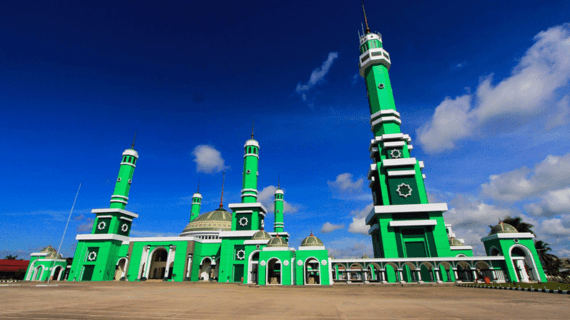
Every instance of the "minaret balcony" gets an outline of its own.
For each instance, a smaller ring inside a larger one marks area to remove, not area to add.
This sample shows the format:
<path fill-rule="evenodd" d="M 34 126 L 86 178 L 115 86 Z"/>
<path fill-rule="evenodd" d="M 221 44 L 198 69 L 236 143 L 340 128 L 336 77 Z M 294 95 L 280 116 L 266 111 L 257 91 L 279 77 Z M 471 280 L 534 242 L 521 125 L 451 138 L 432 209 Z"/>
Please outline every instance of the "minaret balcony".
<path fill-rule="evenodd" d="M 369 67 L 376 65 L 384 65 L 389 71 L 391 64 L 390 55 L 382 48 L 374 48 L 370 49 L 360 56 L 359 62 L 360 76 L 364 78 L 365 70 Z"/>

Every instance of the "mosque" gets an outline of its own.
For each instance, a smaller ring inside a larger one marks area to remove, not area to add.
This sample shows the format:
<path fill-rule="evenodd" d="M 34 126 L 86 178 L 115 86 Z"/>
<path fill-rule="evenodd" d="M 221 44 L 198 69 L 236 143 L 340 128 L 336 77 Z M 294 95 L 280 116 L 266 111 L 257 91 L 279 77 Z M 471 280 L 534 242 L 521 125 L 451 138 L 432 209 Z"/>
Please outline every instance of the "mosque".
<path fill-rule="evenodd" d="M 369 145 L 371 163 L 367 175 L 375 206 L 366 218 L 375 258 L 336 259 L 330 255 L 321 240 L 310 233 L 295 249 L 285 228 L 283 217 L 284 191 L 278 187 L 275 192 L 273 233 L 265 231 L 266 208 L 258 200 L 258 167 L 260 144 L 253 136 L 245 142 L 241 202 L 229 204 L 227 211 L 221 201 L 218 209 L 201 214 L 202 196 L 198 190 L 192 197 L 190 221 L 178 237 L 129 237 L 133 221 L 139 215 L 126 210 L 133 175 L 140 156 L 133 146 L 123 152 L 118 175 L 109 208 L 92 209 L 95 218 L 91 233 L 77 235 L 78 244 L 71 264 L 50 246 L 32 256 L 24 279 L 30 281 L 60 280 L 73 281 L 144 281 L 155 279 L 166 281 L 209 281 L 265 285 L 331 285 L 338 283 L 471 282 L 475 281 L 512 282 L 547 281 L 530 233 L 521 233 L 508 224 L 500 223 L 493 227 L 489 235 L 481 239 L 487 256 L 474 256 L 472 248 L 456 237 L 450 224 L 445 223 L 443 215 L 448 209 L 447 203 L 429 203 L 424 183 L 424 163 L 411 156 L 412 148 L 410 135 L 400 132 L 401 118 L 395 106 L 389 74 L 392 59 L 383 46 L 381 34 L 370 30 L 364 13 L 366 28 L 360 38 L 359 74 L 365 79 L 370 111 L 370 127 L 374 136 Z"/>

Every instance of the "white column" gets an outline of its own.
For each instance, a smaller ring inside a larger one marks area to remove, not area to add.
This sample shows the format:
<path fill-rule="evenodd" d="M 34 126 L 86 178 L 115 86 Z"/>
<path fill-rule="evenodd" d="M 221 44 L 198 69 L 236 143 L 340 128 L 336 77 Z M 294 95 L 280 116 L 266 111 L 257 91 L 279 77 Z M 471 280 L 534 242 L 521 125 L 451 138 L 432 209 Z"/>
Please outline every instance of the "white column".
<path fill-rule="evenodd" d="M 351 283 L 351 273 L 348 271 L 346 271 L 347 279 L 347 283 Z"/>
<path fill-rule="evenodd" d="M 150 261 L 152 257 L 151 256 L 149 253 L 150 253 L 150 246 L 146 246 L 148 247 L 146 252 L 145 259 L 146 260 L 145 267 L 144 277 L 148 279 L 148 275 L 150 271 Z"/>
<path fill-rule="evenodd" d="M 192 261 L 192 255 L 189 255 L 188 260 L 188 265 L 186 274 L 186 278 L 190 278 L 191 267 Z"/>
<path fill-rule="evenodd" d="M 379 273 L 380 273 L 382 283 L 386 283 L 385 276 L 385 274 L 386 270 L 384 269 L 380 269 Z"/>
<path fill-rule="evenodd" d="M 461 280 L 459 280 L 458 271 L 457 273 L 457 268 L 453 268 L 454 273 L 456 282 L 461 282 Z"/>
<path fill-rule="evenodd" d="M 473 282 L 477 282 L 477 276 L 476 269 L 474 268 L 471 269 L 473 277 Z"/>
<path fill-rule="evenodd" d="M 367 283 L 368 283 L 367 272 L 367 271 L 362 272 L 364 273 L 364 282 Z"/>
<path fill-rule="evenodd" d="M 494 269 L 491 269 L 493 277 L 493 281 L 499 280 L 497 278 L 497 275 Z"/>
<path fill-rule="evenodd" d="M 173 251 L 173 246 L 169 246 L 169 248 L 167 256 L 166 266 L 164 278 L 168 278 L 169 274 L 169 269 L 170 264 L 171 254 Z"/>
<path fill-rule="evenodd" d="M 440 278 L 439 272 L 439 268 L 434 268 L 434 269 L 436 276 L 436 282 L 438 283 L 442 283 L 441 279 Z"/>
<path fill-rule="evenodd" d="M 400 278 L 400 282 L 404 282 L 403 278 L 403 274 L 402 269 L 398 269 L 398 273 Z"/>
<path fill-rule="evenodd" d="M 418 283 L 424 283 L 424 281 L 422 281 L 421 274 L 421 270 L 419 269 L 417 269 L 415 270 L 417 275 L 418 281 Z"/>

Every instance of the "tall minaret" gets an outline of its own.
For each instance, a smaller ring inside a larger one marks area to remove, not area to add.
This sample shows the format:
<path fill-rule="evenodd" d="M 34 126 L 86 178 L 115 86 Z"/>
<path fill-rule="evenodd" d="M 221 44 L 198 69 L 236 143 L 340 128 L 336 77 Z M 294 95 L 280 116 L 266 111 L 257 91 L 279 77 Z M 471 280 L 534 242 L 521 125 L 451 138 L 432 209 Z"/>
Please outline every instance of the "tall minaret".
<path fill-rule="evenodd" d="M 284 231 L 283 213 L 284 205 L 284 192 L 280 187 L 280 183 L 278 179 L 278 186 L 276 190 L 275 189 L 274 211 L 274 232 L 275 232 L 279 233 Z"/>
<path fill-rule="evenodd" d="M 190 222 L 191 222 L 198 217 L 200 213 L 202 196 L 199 191 L 199 183 L 198 186 L 196 193 L 193 194 L 192 200 L 191 211 Z"/>
<path fill-rule="evenodd" d="M 374 135 L 369 148 L 373 161 L 368 172 L 369 185 L 372 191 L 374 208 L 365 221 L 371 227 L 369 232 L 372 237 L 375 258 L 396 258 L 446 256 L 451 254 L 445 225 L 441 214 L 448 209 L 445 203 L 429 204 L 424 184 L 423 163 L 410 156 L 412 148 L 410 135 L 400 133 L 400 115 L 396 110 L 389 74 L 391 63 L 390 54 L 383 48 L 382 35 L 370 31 L 363 5 L 364 17 L 366 28 L 360 38 L 359 74 L 365 79 L 369 106 L 371 130 Z M 414 235 L 414 241 L 408 240 L 410 234 Z"/>
<path fill-rule="evenodd" d="M 253 203 L 257 202 L 257 188 L 258 176 L 259 144 L 254 138 L 254 128 L 252 122 L 252 128 L 251 139 L 247 140 L 244 146 L 245 151 L 243 173 L 241 197 L 242 199 L 241 203 Z"/>
<path fill-rule="evenodd" d="M 125 209 L 129 198 L 128 197 L 134 171 L 136 167 L 136 163 L 139 157 L 138 152 L 134 149 L 136 138 L 136 132 L 131 148 L 124 151 L 122 155 L 122 160 L 118 176 L 113 194 L 111 198 L 110 204 L 110 208 Z"/>

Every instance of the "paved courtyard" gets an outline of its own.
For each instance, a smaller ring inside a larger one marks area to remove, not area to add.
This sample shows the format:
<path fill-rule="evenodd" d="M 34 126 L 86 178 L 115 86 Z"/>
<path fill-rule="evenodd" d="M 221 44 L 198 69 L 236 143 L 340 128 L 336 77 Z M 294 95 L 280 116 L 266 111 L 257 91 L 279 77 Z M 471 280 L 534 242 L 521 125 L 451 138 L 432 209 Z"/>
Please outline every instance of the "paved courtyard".
<path fill-rule="evenodd" d="M 0 319 L 398 319 L 402 318 L 431 319 L 570 319 L 570 295 L 455 287 L 451 285 L 430 286 L 426 285 L 337 285 L 330 287 L 308 286 L 280 287 L 276 286 L 254 287 L 231 284 L 203 283 L 121 282 L 70 283 L 64 282 L 52 287 L 39 287 L 34 283 L 25 283 L 15 286 L 0 286 Z"/>

